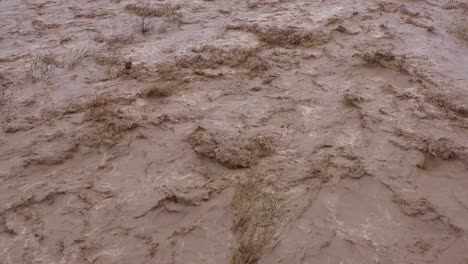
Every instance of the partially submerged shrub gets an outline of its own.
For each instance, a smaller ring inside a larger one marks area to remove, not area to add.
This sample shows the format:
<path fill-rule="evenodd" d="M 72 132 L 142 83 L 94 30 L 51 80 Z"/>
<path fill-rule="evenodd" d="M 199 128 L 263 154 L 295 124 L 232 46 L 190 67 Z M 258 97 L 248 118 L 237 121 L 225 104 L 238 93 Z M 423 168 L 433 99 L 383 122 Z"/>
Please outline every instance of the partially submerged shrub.
<path fill-rule="evenodd" d="M 466 155 L 461 147 L 456 144 L 451 140 L 447 138 L 440 138 L 436 139 L 415 134 L 411 133 L 399 129 L 395 131 L 395 135 L 402 137 L 408 140 L 407 145 L 413 145 L 417 149 L 422 152 L 426 154 L 426 157 L 432 158 L 436 158 L 444 160 L 450 160 L 455 159 L 462 158 Z"/>
<path fill-rule="evenodd" d="M 123 34 L 119 34 L 113 35 L 109 37 L 97 36 L 94 41 L 101 42 L 106 42 L 107 46 L 109 49 L 113 49 L 123 45 L 131 43 L 134 37 L 131 33 L 125 34 L 121 33 Z"/>
<path fill-rule="evenodd" d="M 95 61 L 97 64 L 102 66 L 107 65 L 115 65 L 120 64 L 123 62 L 122 55 L 117 52 L 108 52 L 104 54 L 98 54 L 94 56 Z"/>
<path fill-rule="evenodd" d="M 459 21 L 458 21 L 455 26 L 455 34 L 461 39 L 468 42 L 468 21 L 464 19 Z"/>
<path fill-rule="evenodd" d="M 144 35 L 150 31 L 151 31 L 153 27 L 150 21 L 147 20 L 146 17 L 142 17 L 140 22 L 139 27 L 140 32 Z"/>
<path fill-rule="evenodd" d="M 239 48 L 237 47 L 229 49 L 225 49 L 207 45 L 201 47 L 191 49 L 196 55 L 182 57 L 177 61 L 176 65 L 182 68 L 213 69 L 222 66 L 227 66 L 234 67 L 246 62 L 248 58 L 254 55 L 258 51 L 254 48 Z"/>
<path fill-rule="evenodd" d="M 237 243 L 232 252 L 231 260 L 231 264 L 254 264 L 259 261 L 267 246 L 271 243 L 273 239 L 282 216 L 282 210 L 280 210 L 280 199 L 272 193 L 266 192 L 256 174 L 252 174 L 245 183 L 240 184 L 236 190 L 232 205 L 235 212 L 234 221 L 234 230 L 238 235 Z"/>
<path fill-rule="evenodd" d="M 240 135 L 229 135 L 220 131 L 210 131 L 202 127 L 198 127 L 188 136 L 188 141 L 192 146 L 195 152 L 204 157 L 211 158 L 217 161 L 227 167 L 235 169 L 238 168 L 248 168 L 253 166 L 258 163 L 259 160 L 273 152 L 273 142 L 272 138 L 263 136 L 249 137 L 244 137 Z"/>
<path fill-rule="evenodd" d="M 68 69 L 71 70 L 75 68 L 89 53 L 89 50 L 86 48 L 77 48 L 71 50 L 68 63 Z"/>
<path fill-rule="evenodd" d="M 140 126 L 134 118 L 127 116 L 124 112 L 120 110 L 119 106 L 131 104 L 134 100 L 134 98 L 120 97 L 113 98 L 108 94 L 98 96 L 84 106 L 85 112 L 85 121 L 92 123 L 92 128 L 84 134 L 79 136 L 80 144 L 88 146 L 95 146 L 100 144 L 111 145 L 116 143 L 128 132 Z"/>
<path fill-rule="evenodd" d="M 149 5 L 151 4 L 145 3 L 147 4 L 129 4 L 125 6 L 125 9 L 129 12 L 130 12 L 139 16 L 148 17 L 174 16 L 178 15 L 177 11 L 181 7 L 178 5 L 169 4 L 169 3 L 161 5 L 154 6 L 154 7 Z"/>
<path fill-rule="evenodd" d="M 457 0 L 445 0 L 445 1 L 442 6 L 442 8 L 447 9 L 454 9 L 458 8 L 459 4 L 460 5 Z"/>
<path fill-rule="evenodd" d="M 463 100 L 459 100 L 464 96 L 451 96 L 444 94 L 436 93 L 426 97 L 428 102 L 432 104 L 448 114 L 452 120 L 455 116 L 459 116 L 464 118 L 468 118 L 468 107 Z"/>
<path fill-rule="evenodd" d="M 439 158 L 444 160 L 448 160 L 457 158 L 458 156 L 459 149 L 455 146 L 453 142 L 446 138 L 441 138 L 436 140 L 430 139 L 423 139 L 421 145 L 420 150 L 434 158 Z"/>
<path fill-rule="evenodd" d="M 256 55 L 258 50 L 256 48 L 248 47 L 221 48 L 208 45 L 203 46 L 191 49 L 194 53 L 194 54 L 183 56 L 176 60 L 176 67 L 184 69 L 195 69 L 199 72 L 204 69 L 216 69 L 223 66 L 232 67 L 236 67 L 241 66 L 247 70 L 250 77 L 255 77 L 269 70 L 271 66 L 268 62 Z"/>
<path fill-rule="evenodd" d="M 348 106 L 358 107 L 360 102 L 364 101 L 364 98 L 354 92 L 350 91 L 351 90 L 346 90 L 343 97 L 344 104 Z"/>
<path fill-rule="evenodd" d="M 30 55 L 30 61 L 27 63 L 25 71 L 25 77 L 33 83 L 35 83 L 40 80 L 44 81 L 52 77 L 54 73 L 56 68 L 59 64 L 58 60 L 56 55 L 51 53 L 44 53 L 46 54 Z"/>
<path fill-rule="evenodd" d="M 155 84 L 149 87 L 146 93 L 146 96 L 149 97 L 166 97 L 170 96 L 172 91 L 171 90 L 169 86 L 163 86 Z"/>
<path fill-rule="evenodd" d="M 330 35 L 321 30 L 317 29 L 308 29 L 293 27 L 284 27 L 270 26 L 255 24 L 240 24 L 242 25 L 228 26 L 227 29 L 231 29 L 242 30 L 252 33 L 258 36 L 260 40 L 269 44 L 284 47 L 303 46 L 308 47 L 323 44 L 330 40 Z"/>
<path fill-rule="evenodd" d="M 121 75 L 125 68 L 125 62 L 123 56 L 115 50 L 112 50 L 108 52 L 103 54 L 98 54 L 94 56 L 94 59 L 96 63 L 97 64 L 105 67 L 105 73 L 108 78 L 112 79 L 117 77 Z"/>
<path fill-rule="evenodd" d="M 369 64 L 378 65 L 382 63 L 382 61 L 393 61 L 397 58 L 396 57 L 392 52 L 386 51 L 376 51 L 378 52 L 373 52 L 365 53 L 362 57 L 362 58 L 365 62 Z"/>

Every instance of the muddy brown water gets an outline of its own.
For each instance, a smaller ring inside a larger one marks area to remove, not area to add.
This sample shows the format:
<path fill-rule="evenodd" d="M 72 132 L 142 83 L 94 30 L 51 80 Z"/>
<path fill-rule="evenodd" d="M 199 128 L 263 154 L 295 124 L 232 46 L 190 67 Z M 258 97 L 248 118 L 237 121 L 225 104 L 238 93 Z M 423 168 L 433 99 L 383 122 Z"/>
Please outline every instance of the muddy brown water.
<path fill-rule="evenodd" d="M 208 0 L 146 1 L 48 1 L 2 0 L 0 8 L 0 263 L 265 263 L 468 263 L 468 64 L 468 4 L 464 1 L 356 1 L 254 0 L 246 1 Z"/>

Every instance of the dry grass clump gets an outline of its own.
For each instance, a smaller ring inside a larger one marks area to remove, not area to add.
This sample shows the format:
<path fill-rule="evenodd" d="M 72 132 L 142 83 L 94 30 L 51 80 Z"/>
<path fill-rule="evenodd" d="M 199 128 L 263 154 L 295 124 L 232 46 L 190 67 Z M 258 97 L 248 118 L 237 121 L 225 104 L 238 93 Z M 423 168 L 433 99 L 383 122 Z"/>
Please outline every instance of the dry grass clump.
<path fill-rule="evenodd" d="M 319 45 L 326 43 L 330 40 L 330 35 L 321 30 L 315 29 L 305 29 L 294 27 L 286 27 L 282 28 L 275 26 L 269 26 L 261 25 L 254 23 L 256 24 L 239 24 L 241 25 L 228 26 L 227 29 L 238 30 L 243 30 L 254 34 L 258 36 L 260 40 L 269 44 L 272 45 L 284 47 L 289 47 L 300 46 L 309 47 Z"/>
<path fill-rule="evenodd" d="M 81 48 L 71 49 L 70 54 L 68 61 L 68 69 L 71 70 L 75 68 L 89 53 L 89 49 L 85 47 Z"/>
<path fill-rule="evenodd" d="M 245 183 L 239 185 L 236 191 L 232 204 L 235 211 L 234 222 L 234 231 L 238 234 L 237 243 L 232 252 L 231 260 L 231 264 L 254 264 L 258 262 L 266 248 L 272 241 L 283 213 L 279 206 L 280 200 L 274 194 L 266 192 L 263 188 L 258 176 L 255 174 L 249 177 Z"/>
<path fill-rule="evenodd" d="M 30 61 L 27 63 L 25 71 L 25 78 L 29 80 L 33 83 L 35 83 L 38 81 L 45 81 L 52 77 L 56 69 L 60 64 L 56 55 L 51 53 L 44 53 L 46 54 L 30 55 Z"/>
<path fill-rule="evenodd" d="M 154 7 L 150 6 L 151 5 L 147 3 L 145 4 L 126 4 L 125 9 L 129 12 L 130 12 L 139 16 L 148 17 L 156 17 L 169 16 L 167 17 L 174 16 L 178 16 L 177 10 L 180 9 L 180 5 L 168 4 L 170 3 L 159 5 Z"/>

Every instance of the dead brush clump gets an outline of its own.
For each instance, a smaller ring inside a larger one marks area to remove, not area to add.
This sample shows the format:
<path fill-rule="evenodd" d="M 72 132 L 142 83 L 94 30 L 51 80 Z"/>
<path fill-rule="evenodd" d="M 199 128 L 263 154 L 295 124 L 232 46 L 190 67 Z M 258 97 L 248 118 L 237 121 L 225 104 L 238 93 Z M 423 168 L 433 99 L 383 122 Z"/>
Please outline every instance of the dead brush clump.
<path fill-rule="evenodd" d="M 160 81 L 177 81 L 182 80 L 185 76 L 186 74 L 183 69 L 182 69 L 175 64 L 169 63 L 162 63 L 157 65 L 156 66 L 156 72 L 158 73 Z"/>
<path fill-rule="evenodd" d="M 355 107 L 359 107 L 359 104 L 364 101 L 364 98 L 362 97 L 356 93 L 350 90 L 346 90 L 343 96 L 343 101 L 345 105 Z"/>
<path fill-rule="evenodd" d="M 182 68 L 214 69 L 223 66 L 235 67 L 247 61 L 248 58 L 254 55 L 258 50 L 254 48 L 237 48 L 225 49 L 208 45 L 200 47 L 191 49 L 196 54 L 192 56 L 184 56 L 177 60 L 176 65 Z"/>
<path fill-rule="evenodd" d="M 188 141 L 196 153 L 204 157 L 213 159 L 225 166 L 233 169 L 240 168 L 248 168 L 254 166 L 262 158 L 273 152 L 273 141 L 270 137 L 258 136 L 250 138 L 245 138 L 238 135 L 226 135 L 220 131 L 218 132 L 212 132 L 202 127 L 198 127 L 188 136 Z"/>
<path fill-rule="evenodd" d="M 454 96 L 450 96 L 452 97 L 442 94 L 433 94 L 426 97 L 428 102 L 432 104 L 447 114 L 452 119 L 458 116 L 465 118 L 468 118 L 468 108 L 466 104 L 462 101 L 456 100 L 458 99 Z M 463 99 L 463 96 L 458 97 Z"/>
<path fill-rule="evenodd" d="M 181 15 L 177 13 L 176 15 L 168 16 L 164 18 L 158 30 L 159 33 L 165 33 L 170 28 L 174 26 L 179 27 L 183 22 L 182 17 Z"/>
<path fill-rule="evenodd" d="M 272 66 L 269 62 L 259 57 L 254 56 L 248 59 L 245 64 L 245 68 L 248 70 L 248 74 L 250 78 L 261 76 L 266 72 L 270 70 Z"/>
<path fill-rule="evenodd" d="M 457 159 L 461 157 L 466 156 L 463 152 L 462 148 L 458 146 L 451 140 L 447 138 L 440 138 L 436 139 L 420 135 L 415 134 L 399 129 L 395 131 L 395 135 L 403 138 L 407 140 L 407 142 L 404 146 L 406 148 L 411 147 L 416 149 L 426 154 L 426 159 L 433 159 L 438 158 L 444 160 L 452 160 Z"/>
<path fill-rule="evenodd" d="M 167 84 L 154 84 L 149 87 L 146 92 L 146 97 L 158 98 L 171 96 L 170 95 L 173 93 L 173 87 L 166 83 Z"/>
<path fill-rule="evenodd" d="M 7 74 L 6 74 L 2 72 L 0 72 L 0 87 L 6 87 L 8 82 Z"/>
<path fill-rule="evenodd" d="M 359 179 L 365 176 L 369 175 L 361 158 L 353 154 L 351 150 L 340 147 L 336 149 L 326 147 L 328 148 L 319 149 L 312 155 L 310 174 L 304 179 L 311 179 L 309 178 L 317 179 L 322 185 L 334 179 L 345 179 L 343 178 Z M 296 184 L 301 182 L 294 181 Z"/>
<path fill-rule="evenodd" d="M 241 30 L 252 33 L 258 36 L 260 40 L 271 45 L 284 47 L 287 48 L 298 46 L 311 47 L 327 43 L 330 39 L 330 35 L 319 29 L 306 29 L 294 27 L 286 27 L 282 28 L 275 26 L 269 26 L 261 25 L 254 23 L 256 24 L 248 24 L 232 25 L 227 27 L 228 30 Z"/>
<path fill-rule="evenodd" d="M 393 61 L 397 58 L 396 57 L 392 52 L 386 51 L 379 51 L 375 52 L 371 52 L 363 54 L 362 58 L 364 62 L 365 62 L 372 65 L 380 65 L 382 61 Z"/>
<path fill-rule="evenodd" d="M 257 1 L 248 0 L 246 4 L 248 5 L 246 6 L 250 9 L 253 9 L 259 7 L 259 2 Z"/>
<path fill-rule="evenodd" d="M 106 93 L 107 94 L 102 94 L 97 96 L 89 101 L 74 101 L 69 104 L 59 115 L 73 114 L 74 113 L 85 112 L 91 109 L 98 109 L 102 107 L 105 107 L 113 105 L 129 105 L 134 102 L 135 98 L 129 97 L 116 97 Z"/>
<path fill-rule="evenodd" d="M 386 51 L 379 50 L 375 51 L 365 52 L 353 55 L 353 57 L 360 57 L 362 60 L 365 66 L 379 66 L 385 68 L 391 69 L 405 73 L 409 73 L 409 71 L 407 63 L 407 59 L 406 55 L 396 55 L 391 51 Z"/>
<path fill-rule="evenodd" d="M 255 172 L 249 176 L 245 183 L 240 184 L 237 188 L 232 202 L 232 206 L 235 212 L 233 225 L 234 231 L 237 235 L 237 242 L 232 252 L 231 259 L 231 264 L 254 264 L 258 262 L 265 250 L 271 243 L 278 228 L 279 223 L 284 213 L 280 208 L 280 199 L 274 194 L 265 191 L 262 183 Z"/>
<path fill-rule="evenodd" d="M 119 105 L 129 105 L 135 100 L 134 98 L 120 97 L 113 97 L 108 94 L 104 94 L 95 97 L 94 99 L 84 105 L 82 109 L 87 111 L 85 117 L 86 120 L 90 120 L 99 121 L 100 117 L 104 117 L 108 114 L 101 115 L 100 113 L 110 113 Z"/>
<path fill-rule="evenodd" d="M 94 37 L 94 41 L 101 43 L 105 43 L 107 47 L 109 50 L 113 50 L 124 45 L 129 44 L 133 41 L 134 37 L 133 34 L 129 33 L 120 33 L 122 34 L 117 34 L 107 37 L 100 35 L 98 35 Z"/>
<path fill-rule="evenodd" d="M 443 160 L 447 160 L 456 159 L 459 155 L 460 149 L 455 146 L 453 142 L 446 138 L 442 138 L 435 140 L 425 138 L 427 139 L 422 139 L 419 149 L 433 158 L 439 158 Z"/>
<path fill-rule="evenodd" d="M 153 30 L 153 26 L 151 22 L 146 19 L 146 17 L 142 17 L 140 22 L 136 25 L 136 27 L 140 33 L 141 32 L 144 35 Z"/>
<path fill-rule="evenodd" d="M 73 17 L 78 18 L 91 19 L 109 17 L 113 15 L 113 14 L 107 11 L 102 11 L 98 10 L 96 11 L 92 11 L 88 13 L 78 13 Z"/>
<path fill-rule="evenodd" d="M 454 9 L 456 8 L 458 4 L 456 0 L 447 0 L 442 4 L 442 8 L 445 9 L 449 10 L 450 9 Z"/>
<path fill-rule="evenodd" d="M 61 26 L 60 24 L 52 23 L 46 23 L 38 19 L 33 19 L 31 24 L 34 29 L 40 31 L 51 30 L 59 28 Z"/>
<path fill-rule="evenodd" d="M 347 178 L 358 179 L 363 177 L 369 175 L 361 159 L 355 155 L 344 152 L 340 152 L 335 158 L 330 159 L 330 166 L 329 173 L 332 175 L 336 175 L 342 178 Z"/>
<path fill-rule="evenodd" d="M 124 114 L 119 108 L 119 104 L 129 104 L 135 99 L 129 98 L 113 98 L 102 96 L 97 97 L 86 105 L 85 121 L 93 123 L 92 129 L 81 135 L 79 139 L 81 144 L 89 146 L 96 146 L 96 144 L 103 144 L 112 145 L 118 142 L 119 139 L 127 132 L 139 126 L 136 122 Z"/>
<path fill-rule="evenodd" d="M 246 4 L 249 9 L 253 9 L 258 8 L 264 6 L 275 6 L 282 3 L 290 2 L 293 0 L 247 0 L 246 3 Z"/>
<path fill-rule="evenodd" d="M 468 4 L 466 3 L 460 2 L 456 0 L 445 0 L 442 5 L 442 8 L 448 10 L 460 8 L 461 8 Z"/>
<path fill-rule="evenodd" d="M 144 17 L 161 17 L 165 16 L 169 17 L 177 16 L 180 14 L 176 11 L 182 7 L 179 5 L 169 4 L 169 3 L 156 6 L 152 6 L 151 7 L 149 3 L 143 4 L 144 3 L 141 3 L 137 4 L 127 4 L 124 9 L 131 13 Z"/>
<path fill-rule="evenodd" d="M 222 67 L 241 67 L 246 69 L 248 75 L 252 78 L 258 76 L 267 71 L 272 67 L 267 61 L 256 55 L 259 49 L 247 47 L 221 48 L 207 45 L 201 47 L 192 49 L 193 55 L 187 55 L 177 59 L 175 66 L 181 69 L 195 69 L 199 72 L 205 69 L 216 69 Z"/>
<path fill-rule="evenodd" d="M 116 52 L 109 52 L 102 54 L 98 54 L 94 55 L 94 59 L 96 63 L 97 64 L 101 66 L 114 65 L 119 64 L 123 64 L 124 61 L 122 56 L 120 53 Z"/>
<path fill-rule="evenodd" d="M 399 194 L 394 194 L 393 201 L 395 203 L 399 206 L 401 212 L 406 215 L 411 216 L 415 216 L 428 214 L 432 214 L 436 213 L 436 212 L 432 204 L 428 200 L 424 198 L 412 197 L 412 195 L 403 194 L 397 193 Z"/>

